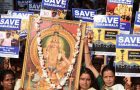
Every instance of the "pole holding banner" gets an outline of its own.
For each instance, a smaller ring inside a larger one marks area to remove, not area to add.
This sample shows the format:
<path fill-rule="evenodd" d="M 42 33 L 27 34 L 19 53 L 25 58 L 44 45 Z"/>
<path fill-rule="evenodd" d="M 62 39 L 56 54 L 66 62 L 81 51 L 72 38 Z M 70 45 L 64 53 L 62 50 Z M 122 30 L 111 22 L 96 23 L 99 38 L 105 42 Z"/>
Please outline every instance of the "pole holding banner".
<path fill-rule="evenodd" d="M 140 11 L 140 2 L 139 4 L 139 13 Z"/>

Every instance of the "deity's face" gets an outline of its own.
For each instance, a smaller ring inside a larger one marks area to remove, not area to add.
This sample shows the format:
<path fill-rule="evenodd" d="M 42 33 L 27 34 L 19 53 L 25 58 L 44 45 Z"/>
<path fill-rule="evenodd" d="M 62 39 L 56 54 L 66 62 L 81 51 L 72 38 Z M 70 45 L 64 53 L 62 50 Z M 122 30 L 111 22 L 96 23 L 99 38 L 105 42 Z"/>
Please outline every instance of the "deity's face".
<path fill-rule="evenodd" d="M 86 90 L 90 88 L 91 82 L 91 78 L 89 74 L 85 73 L 83 73 L 80 77 L 80 83 L 79 81 L 80 86 L 80 90 Z"/>
<path fill-rule="evenodd" d="M 115 76 L 113 72 L 110 70 L 106 70 L 108 71 L 104 71 L 103 76 L 103 80 L 105 84 L 105 85 L 109 87 L 114 85 L 115 80 Z"/>
<path fill-rule="evenodd" d="M 4 90 L 14 90 L 15 82 L 14 76 L 11 74 L 6 74 L 2 82 L 1 83 L 2 87 L 3 85 Z"/>
<path fill-rule="evenodd" d="M 51 43 L 51 47 L 56 48 L 60 47 L 59 46 L 59 37 L 56 35 L 55 34 L 52 38 Z"/>

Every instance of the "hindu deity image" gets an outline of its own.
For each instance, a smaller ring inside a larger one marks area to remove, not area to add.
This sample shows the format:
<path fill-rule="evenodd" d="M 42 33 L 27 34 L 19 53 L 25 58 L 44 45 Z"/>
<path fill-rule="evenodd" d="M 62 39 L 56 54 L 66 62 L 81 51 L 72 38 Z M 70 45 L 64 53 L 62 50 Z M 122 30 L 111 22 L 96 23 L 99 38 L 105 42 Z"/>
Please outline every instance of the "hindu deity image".
<path fill-rule="evenodd" d="M 66 77 L 68 70 L 71 65 L 72 59 L 73 59 L 74 47 L 75 40 L 76 39 L 72 38 L 71 34 L 66 31 L 65 31 L 63 27 L 58 25 L 51 25 L 53 26 L 48 29 L 49 30 L 45 30 L 40 32 L 41 34 L 39 38 L 41 38 L 41 42 L 38 45 L 36 39 L 37 41 L 38 36 L 35 36 L 33 40 L 31 41 L 30 50 L 31 63 L 29 64 L 33 63 L 33 65 L 30 65 L 31 70 L 29 69 L 27 73 L 27 77 L 26 81 L 29 83 L 25 83 L 28 85 L 24 85 L 27 87 L 27 90 L 41 90 L 45 89 L 50 90 L 51 88 L 50 84 L 51 85 L 53 85 L 57 86 L 61 83 L 59 82 L 63 82 L 64 77 Z M 38 47 L 42 48 L 42 50 L 40 51 L 38 51 Z M 42 61 L 44 64 L 43 66 L 41 63 Z M 41 56 L 44 58 L 40 59 L 40 57 Z M 49 81 L 45 80 L 48 79 L 49 79 Z M 34 49 L 32 48 L 33 46 L 34 48 Z M 41 69 L 45 68 L 44 69 L 44 70 Z"/>
<path fill-rule="evenodd" d="M 22 77 L 21 82 L 21 87 L 22 87 L 26 90 L 58 90 L 63 88 L 67 88 L 73 85 L 71 84 L 74 83 L 78 84 L 78 80 L 74 80 L 77 75 L 78 75 L 79 71 L 77 71 L 77 68 L 81 69 L 80 68 L 80 62 L 82 54 L 83 53 L 79 51 L 81 50 L 82 51 L 82 46 L 80 46 L 82 34 L 79 26 L 82 25 L 84 26 L 82 27 L 86 27 L 86 24 L 82 24 L 78 22 L 68 22 L 64 20 L 54 20 L 47 18 L 35 16 L 31 16 L 31 24 L 29 35 L 27 41 L 26 51 L 24 61 Z M 85 28 L 80 28 L 83 29 L 83 33 L 85 32 Z M 73 87 L 77 88 L 77 85 L 73 86 Z M 72 78 L 74 79 L 69 79 Z M 79 55 L 80 52 L 80 56 Z"/>
<path fill-rule="evenodd" d="M 67 67 L 68 66 L 70 65 L 70 61 L 69 61 L 67 56 L 69 56 L 68 54 L 66 57 L 65 53 L 66 55 L 64 48 L 64 43 L 63 39 L 59 36 L 59 32 L 54 32 L 53 35 L 50 36 L 46 42 L 46 46 L 43 48 L 44 58 L 46 61 L 46 66 L 49 77 L 52 77 L 50 78 L 60 80 L 61 75 L 60 77 L 59 74 L 60 72 L 63 73 L 66 71 Z"/>

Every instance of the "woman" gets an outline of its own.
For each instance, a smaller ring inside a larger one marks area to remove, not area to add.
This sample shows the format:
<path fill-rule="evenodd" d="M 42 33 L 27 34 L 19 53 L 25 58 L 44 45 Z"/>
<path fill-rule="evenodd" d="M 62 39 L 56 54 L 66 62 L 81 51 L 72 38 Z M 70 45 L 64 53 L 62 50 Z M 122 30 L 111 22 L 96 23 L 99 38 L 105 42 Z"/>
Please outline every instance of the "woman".
<path fill-rule="evenodd" d="M 11 70 L 3 70 L 1 73 L 0 78 L 1 76 L 0 80 L 1 84 L 1 89 L 0 90 L 14 90 L 15 82 L 15 76 L 13 71 Z"/>
<path fill-rule="evenodd" d="M 97 80 L 98 85 L 100 89 L 101 90 L 125 90 L 123 86 L 120 84 L 115 84 L 115 69 L 113 67 L 106 65 L 108 66 L 103 67 L 102 72 L 101 71 L 102 78 L 100 75 L 93 65 L 92 65 L 91 61 L 90 54 L 88 46 L 88 41 L 86 37 L 84 40 L 84 46 L 85 52 L 84 50 L 85 57 L 85 61 L 86 67 L 92 71 L 94 75 Z M 129 86 L 127 86 L 131 83 L 128 84 L 128 83 L 129 82 L 125 83 L 126 90 L 129 90 Z M 125 81 L 127 81 L 126 79 Z"/>
<path fill-rule="evenodd" d="M 115 71 L 114 67 L 111 67 L 107 65 L 108 66 L 105 66 L 102 70 L 102 77 L 104 82 L 104 86 L 103 84 L 102 89 L 109 90 L 126 90 L 123 88 L 125 87 L 120 84 L 115 84 Z"/>
<path fill-rule="evenodd" d="M 140 84 L 138 84 L 135 86 L 135 90 L 140 90 Z"/>
<path fill-rule="evenodd" d="M 92 83 L 92 79 L 93 75 L 92 72 L 87 68 L 83 69 L 81 69 L 80 76 L 79 86 L 79 90 L 97 90 L 92 87 L 92 85 L 93 81 Z"/>

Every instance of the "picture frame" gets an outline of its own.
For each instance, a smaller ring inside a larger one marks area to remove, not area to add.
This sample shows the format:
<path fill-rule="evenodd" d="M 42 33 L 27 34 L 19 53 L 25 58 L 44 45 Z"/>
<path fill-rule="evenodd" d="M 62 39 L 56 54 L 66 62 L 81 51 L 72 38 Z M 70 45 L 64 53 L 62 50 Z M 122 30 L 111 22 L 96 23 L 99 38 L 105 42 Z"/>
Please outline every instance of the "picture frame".
<path fill-rule="evenodd" d="M 36 16 L 31 16 L 30 19 L 30 25 L 27 39 L 26 46 L 24 61 L 23 70 L 22 74 L 21 87 L 28 90 L 32 90 L 41 89 L 41 90 L 46 89 L 55 89 L 68 88 L 65 90 L 72 90 L 72 87 L 74 90 L 78 89 L 78 87 L 80 71 L 82 57 L 83 47 L 83 41 L 82 39 L 84 35 L 85 31 L 86 23 L 81 22 L 64 20 L 47 18 Z"/>

